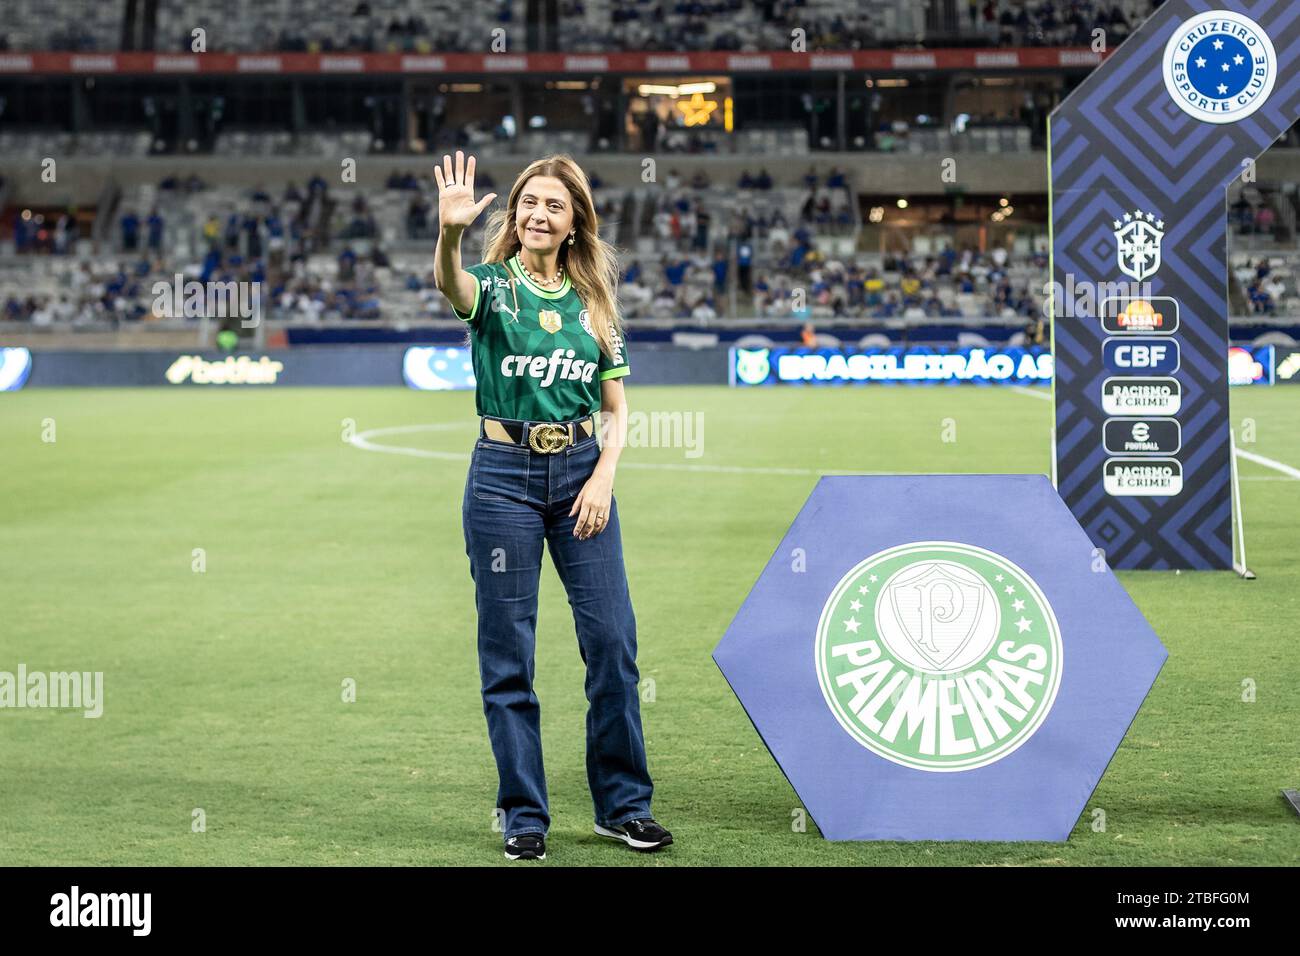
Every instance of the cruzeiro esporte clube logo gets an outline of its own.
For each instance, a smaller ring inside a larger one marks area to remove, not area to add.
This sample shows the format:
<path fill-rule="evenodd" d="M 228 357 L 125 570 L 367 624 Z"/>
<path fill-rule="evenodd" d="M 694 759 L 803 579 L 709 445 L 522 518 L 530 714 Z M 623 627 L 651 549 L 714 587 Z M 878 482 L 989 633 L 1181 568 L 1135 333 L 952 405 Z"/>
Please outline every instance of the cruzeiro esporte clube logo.
<path fill-rule="evenodd" d="M 1006 558 L 975 546 L 949 542 L 919 542 L 884 550 L 860 562 L 841 579 L 826 602 L 818 626 L 815 648 L 817 674 L 825 700 L 841 726 L 868 750 L 896 763 L 926 771 L 963 771 L 985 766 L 1006 756 L 1027 741 L 1042 724 L 1054 702 L 1061 679 L 1063 657 L 1059 626 L 1045 595 L 1028 574 Z"/>
<path fill-rule="evenodd" d="M 1200 14 L 1175 27 L 1164 51 L 1163 70 L 1166 89 L 1184 112 L 1204 122 L 1221 124 L 1237 122 L 1255 113 L 1267 100 L 1277 80 L 1278 62 L 1275 49 L 1267 33 L 1252 19 L 1233 11 L 1217 10 Z"/>

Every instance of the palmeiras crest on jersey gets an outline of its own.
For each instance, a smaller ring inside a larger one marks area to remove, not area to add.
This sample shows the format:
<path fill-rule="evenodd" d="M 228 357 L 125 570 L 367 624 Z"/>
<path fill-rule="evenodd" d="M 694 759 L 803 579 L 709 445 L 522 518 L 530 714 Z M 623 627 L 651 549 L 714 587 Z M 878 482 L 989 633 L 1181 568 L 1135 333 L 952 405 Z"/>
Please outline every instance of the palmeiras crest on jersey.
<path fill-rule="evenodd" d="M 1036 732 L 1053 706 L 1061 680 L 1063 655 L 1059 624 L 1042 590 L 1030 576 L 1007 558 L 985 549 L 954 542 L 933 541 L 897 546 L 867 557 L 841 579 L 824 605 L 815 642 L 815 662 L 823 696 L 837 721 L 861 746 L 890 761 L 919 770 L 943 772 L 974 770 L 999 760 L 1016 750 Z"/>
<path fill-rule="evenodd" d="M 1121 272 L 1139 282 L 1154 276 L 1161 264 L 1161 246 L 1165 233 L 1165 223 L 1152 212 L 1144 213 L 1136 209 L 1133 213 L 1124 213 L 1123 218 L 1114 220 L 1114 229 L 1117 242 L 1117 262 Z"/>
<path fill-rule="evenodd" d="M 589 311 L 585 309 L 580 312 L 578 319 L 580 325 L 585 332 L 591 337 L 595 337 L 590 321 Z"/>

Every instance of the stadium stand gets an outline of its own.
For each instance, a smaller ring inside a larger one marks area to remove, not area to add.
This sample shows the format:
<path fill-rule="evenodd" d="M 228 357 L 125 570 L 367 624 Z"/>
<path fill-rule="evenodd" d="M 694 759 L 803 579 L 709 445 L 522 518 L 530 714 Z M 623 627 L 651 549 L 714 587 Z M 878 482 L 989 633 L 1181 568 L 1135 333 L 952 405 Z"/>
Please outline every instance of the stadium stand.
<path fill-rule="evenodd" d="M 100 0 L 62 0 L 54 4 L 47 0 L 6 0 L 4 21 L 0 26 L 0 50 L 105 51 L 119 49 L 124 8 L 122 4 Z"/>
<path fill-rule="evenodd" d="M 845 341 L 906 337 L 1005 340 L 1037 334 L 1047 273 L 1045 221 L 1027 220 L 979 239 L 941 222 L 890 232 L 861 222 L 870 184 L 827 163 L 806 172 L 814 134 L 798 122 L 749 120 L 734 130 L 647 124 L 630 132 L 622 148 L 660 157 L 662 183 L 602 181 L 592 152 L 610 147 L 594 130 L 546 124 L 509 131 L 487 114 L 432 125 L 427 140 L 387 141 L 365 122 L 214 126 L 203 163 L 172 174 L 155 154 L 170 146 L 140 125 L 84 122 L 55 131 L 0 124 L 0 156 L 17 164 L 57 157 L 109 158 L 135 170 L 120 178 L 108 162 L 95 194 L 28 209 L 0 179 L 0 321 L 32 329 L 189 327 L 194 320 L 159 320 L 152 310 L 154 284 L 175 278 L 261 282 L 269 321 L 326 332 L 360 322 L 396 331 L 412 325 L 455 331 L 458 325 L 432 283 L 430 252 L 437 221 L 437 194 L 424 157 L 400 158 L 381 185 L 338 182 L 338 158 L 467 147 L 486 159 L 566 152 L 585 158 L 607 238 L 622 250 L 621 308 L 636 330 L 703 328 L 739 335 L 749 328 L 833 327 Z M 914 45 L 1073 45 L 1090 43 L 1098 28 L 1112 45 L 1133 30 L 1154 6 L 1147 0 L 942 0 L 926 7 L 903 0 L 560 0 L 554 24 L 525 22 L 535 3 L 499 0 L 473 5 L 403 0 L 161 0 L 155 5 L 112 2 L 9 0 L 0 49 L 99 51 L 125 49 L 189 50 L 192 29 L 203 26 L 210 51 L 486 51 L 494 29 L 506 27 L 512 50 L 789 50 L 792 30 L 803 29 L 809 50 Z M 1250 184 L 1231 191 L 1230 304 L 1235 316 L 1293 326 L 1300 313 L 1300 256 L 1294 251 L 1300 196 L 1294 183 Z M 930 116 L 915 108 L 860 129 L 853 148 L 923 157 L 975 154 L 965 171 L 1044 148 L 1031 131 L 1041 125 L 995 97 L 981 115 Z M 749 167 L 723 176 L 702 154 L 726 151 Z M 157 11 L 142 31 L 125 22 L 127 8 Z M 470 231 L 465 261 L 478 261 L 482 230 Z M 610 86 L 591 85 L 590 100 L 609 99 Z M 882 87 L 871 95 L 887 105 L 893 93 Z M 496 188 L 480 165 L 479 187 Z M 1027 84 L 1009 102 L 1035 96 Z"/>
<path fill-rule="evenodd" d="M 258 51 L 268 49 L 286 52 L 381 52 L 486 51 L 492 40 L 492 28 L 518 25 L 523 4 L 517 0 L 491 0 L 470 4 L 439 0 L 417 3 L 401 0 L 219 0 L 215 3 L 192 0 L 164 0 L 159 5 L 157 35 L 162 49 L 190 50 L 192 28 L 204 25 L 213 41 L 209 48 L 231 51 Z"/>
<path fill-rule="evenodd" d="M 960 245 L 943 228 L 915 238 L 908 250 L 891 253 L 864 249 L 856 201 L 840 170 L 810 171 L 775 182 L 763 166 L 745 171 L 737 183 L 715 183 L 703 169 L 669 167 L 662 186 L 623 187 L 592 180 L 606 236 L 623 250 L 620 307 L 633 323 L 664 321 L 723 326 L 739 318 L 859 325 L 900 330 L 937 327 L 1011 336 L 1040 314 L 1048 266 L 1042 226 L 1031 243 L 978 250 Z M 4 320 L 41 326 L 150 323 L 153 283 L 171 281 L 176 273 L 206 281 L 260 280 L 266 290 L 263 308 L 271 320 L 306 323 L 455 321 L 432 283 L 429 247 L 436 221 L 436 189 L 426 172 L 394 171 L 380 190 L 328 184 L 321 174 L 249 188 L 174 176 L 124 191 L 98 245 L 68 215 L 13 223 L 12 254 L 0 255 L 0 312 Z M 1300 313 L 1300 260 L 1293 241 L 1299 189 L 1292 183 L 1241 187 L 1229 207 L 1236 223 L 1231 269 L 1233 314 L 1294 320 Z M 481 256 L 481 230 L 473 230 L 465 243 L 466 262 Z M 484 172 L 482 187 L 498 188 Z"/>
<path fill-rule="evenodd" d="M 1151 0 L 942 0 L 926 6 L 907 0 L 561 0 L 555 21 L 526 26 L 526 0 L 486 0 L 475 5 L 439 0 L 395 0 L 159 0 L 155 8 L 141 4 L 137 17 L 154 8 L 157 16 L 134 30 L 125 23 L 126 4 L 103 0 L 8 0 L 6 23 L 0 31 L 0 50 L 107 51 L 123 48 L 191 51 L 195 28 L 204 28 L 209 51 L 354 52 L 469 52 L 490 50 L 494 29 L 505 27 L 511 51 L 555 49 L 576 52 L 623 50 L 748 51 L 790 49 L 793 30 L 802 29 L 808 50 L 857 49 L 899 44 L 1008 45 L 1089 45 L 1097 28 L 1106 31 L 1110 45 L 1122 41 L 1152 10 Z"/>

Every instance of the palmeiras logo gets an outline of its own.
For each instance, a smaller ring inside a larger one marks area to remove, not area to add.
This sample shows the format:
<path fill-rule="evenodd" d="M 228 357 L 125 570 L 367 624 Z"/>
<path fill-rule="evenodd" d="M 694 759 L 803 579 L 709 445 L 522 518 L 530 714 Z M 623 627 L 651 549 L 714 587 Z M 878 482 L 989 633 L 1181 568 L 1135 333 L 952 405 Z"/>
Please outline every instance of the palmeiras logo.
<path fill-rule="evenodd" d="M 918 542 L 887 549 L 868 557 L 843 576 L 827 600 L 819 622 L 815 646 L 816 669 L 824 698 L 840 725 L 865 748 L 890 761 L 919 770 L 943 772 L 974 770 L 1002 759 L 1026 742 L 1044 722 L 1054 703 L 1061 680 L 1063 653 L 1058 622 L 1043 592 L 1028 574 L 1005 557 L 975 546 L 951 542 Z"/>
<path fill-rule="evenodd" d="M 1219 124 L 1237 122 L 1251 115 L 1264 105 L 1274 86 L 1278 71 L 1277 56 L 1270 38 L 1256 22 L 1241 14 L 1220 10 L 1199 14 L 1176 27 L 1165 48 L 1163 63 L 1164 80 L 1168 92 L 1183 111 L 1204 122 Z"/>
<path fill-rule="evenodd" d="M 581 327 L 588 335 L 594 338 L 594 334 L 590 320 L 589 311 L 585 309 L 579 313 L 578 321 Z"/>
<path fill-rule="evenodd" d="M 1131 213 L 1124 213 L 1123 218 L 1114 220 L 1114 231 L 1117 244 L 1117 263 L 1121 272 L 1140 282 L 1156 274 L 1161 264 L 1161 248 L 1164 235 L 1164 221 L 1156 218 L 1154 213 L 1143 214 L 1139 209 Z"/>

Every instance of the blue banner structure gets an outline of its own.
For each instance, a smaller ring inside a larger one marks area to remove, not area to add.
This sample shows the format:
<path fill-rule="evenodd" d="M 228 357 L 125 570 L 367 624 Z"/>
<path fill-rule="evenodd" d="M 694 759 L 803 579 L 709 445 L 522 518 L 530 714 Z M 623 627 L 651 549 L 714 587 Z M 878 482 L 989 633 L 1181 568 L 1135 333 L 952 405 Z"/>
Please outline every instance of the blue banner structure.
<path fill-rule="evenodd" d="M 13 347 L 15 348 L 0 348 L 0 391 L 16 391 L 23 388 L 30 374 L 32 363 L 31 352 L 26 348 Z"/>
<path fill-rule="evenodd" d="M 1053 377 L 1053 358 L 1048 349 L 1011 347 L 963 348 L 913 346 L 882 349 L 731 348 L 729 359 L 729 383 L 734 386 L 789 384 L 833 385 L 875 383 L 886 384 L 987 384 L 1046 385 Z"/>
<path fill-rule="evenodd" d="M 1160 642 L 1047 480 L 1040 476 L 850 476 L 821 478 L 714 651 L 715 660 L 765 743 L 825 838 L 836 840 L 1066 840 L 1168 655 Z"/>
<path fill-rule="evenodd" d="M 1229 569 L 1233 566 L 1227 352 L 1226 187 L 1300 117 L 1300 5 L 1293 0 L 1168 0 L 1058 107 L 1049 121 L 1054 289 L 1095 290 L 1081 298 L 1052 294 L 1058 484 L 1061 495 L 1113 567 Z M 1176 418 L 1182 429 L 1181 451 L 1170 457 L 1154 451 L 1114 458 L 1104 445 L 1108 422 L 1138 416 Z"/>
<path fill-rule="evenodd" d="M 419 390 L 454 390 L 473 389 L 475 385 L 470 349 L 462 347 L 424 346 L 414 346 L 407 349 L 403 357 L 403 380 L 408 387 Z"/>
<path fill-rule="evenodd" d="M 43 350 L 25 355 L 26 388 L 71 387 L 122 387 L 199 388 L 214 390 L 300 386 L 400 386 L 402 346 L 376 346 L 354 349 L 324 346 L 244 352 L 229 355 L 212 351 L 190 352 L 151 350 Z M 10 368 L 6 356 L 0 377 Z M 11 349 L 2 351 L 27 353 L 27 349 Z"/>
<path fill-rule="evenodd" d="M 1250 385 L 1274 385 L 1276 377 L 1275 347 L 1270 345 L 1251 348 L 1233 347 L 1229 349 L 1228 364 L 1229 384 L 1233 386 Z"/>
<path fill-rule="evenodd" d="M 1274 366 L 1275 370 L 1275 381 L 1279 383 L 1287 383 L 1300 384 L 1300 349 L 1276 349 Z"/>

